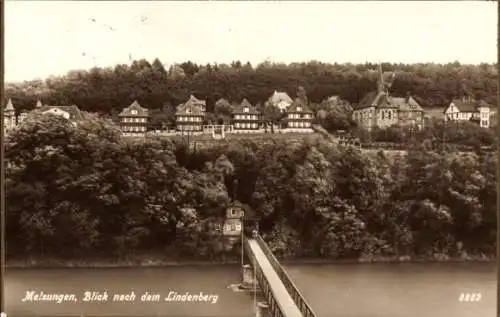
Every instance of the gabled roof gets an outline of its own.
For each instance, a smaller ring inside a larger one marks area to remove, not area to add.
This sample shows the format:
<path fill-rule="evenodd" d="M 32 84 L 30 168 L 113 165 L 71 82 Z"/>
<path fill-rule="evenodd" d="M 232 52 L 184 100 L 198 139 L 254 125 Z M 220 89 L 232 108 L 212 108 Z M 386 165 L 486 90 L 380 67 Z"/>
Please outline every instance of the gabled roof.
<path fill-rule="evenodd" d="M 308 106 L 303 103 L 299 98 L 296 98 L 292 103 L 286 110 L 287 113 L 313 113 L 308 107 Z M 300 110 L 298 109 L 301 108 Z"/>
<path fill-rule="evenodd" d="M 4 109 L 4 112 L 14 112 L 15 110 L 13 106 L 13 104 L 10 98 L 9 98 L 7 103 Z"/>
<path fill-rule="evenodd" d="M 188 99 L 188 102 L 181 104 L 177 106 L 177 110 L 175 114 L 176 116 L 187 115 L 199 116 L 203 116 L 206 114 L 200 106 L 200 104 L 196 104 L 191 102 L 190 103 Z"/>
<path fill-rule="evenodd" d="M 190 95 L 190 96 L 186 103 L 190 103 L 206 105 L 206 101 L 205 100 L 201 100 L 197 98 L 193 95 Z"/>
<path fill-rule="evenodd" d="M 405 98 L 401 97 L 389 97 L 389 101 L 392 105 L 397 106 L 398 110 L 403 112 L 420 111 L 424 111 L 423 109 L 413 97 L 409 96 Z"/>
<path fill-rule="evenodd" d="M 288 103 L 292 103 L 293 101 L 292 99 L 287 93 L 283 92 L 274 91 L 273 96 L 272 94 L 268 100 L 268 101 L 273 104 L 277 104 L 282 101 L 284 101 Z"/>
<path fill-rule="evenodd" d="M 383 92 L 372 91 L 365 95 L 365 97 L 359 102 L 355 108 L 355 110 L 370 107 L 386 108 L 390 108 L 395 107 L 390 104 L 386 94 L 387 93 Z"/>
<path fill-rule="evenodd" d="M 233 113 L 236 114 L 244 113 L 255 114 L 259 114 L 260 112 L 245 98 L 240 105 L 238 105 L 234 106 L 234 108 Z M 248 110 L 246 113 L 243 109 L 248 108 Z"/>
<path fill-rule="evenodd" d="M 372 91 L 365 96 L 354 109 L 355 110 L 371 107 L 381 108 L 396 109 L 399 111 L 424 111 L 417 101 L 411 96 L 405 97 L 396 97 L 388 96 L 387 93 L 383 92 Z"/>
<path fill-rule="evenodd" d="M 229 106 L 231 106 L 231 103 L 227 100 L 223 98 L 218 99 L 215 103 L 215 105 L 219 104 L 223 104 Z"/>
<path fill-rule="evenodd" d="M 457 107 L 460 112 L 477 112 L 479 107 L 491 107 L 490 105 L 483 101 L 478 101 L 480 102 L 474 101 L 466 101 L 458 99 L 453 99 L 450 104 L 452 103 Z M 448 108 L 447 106 L 444 111 L 445 112 Z"/>
<path fill-rule="evenodd" d="M 40 109 L 40 111 L 44 112 L 48 111 L 52 109 L 58 109 L 62 111 L 67 112 L 70 116 L 70 120 L 74 121 L 78 121 L 83 120 L 83 117 L 80 110 L 76 105 L 66 106 L 56 106 L 42 105 L 39 109 Z"/>
<path fill-rule="evenodd" d="M 261 218 L 257 215 L 257 214 L 249 205 L 242 203 L 238 201 L 234 201 L 230 203 L 229 207 L 232 208 L 239 208 L 243 210 L 244 212 L 243 219 L 246 220 L 257 220 Z"/>
<path fill-rule="evenodd" d="M 128 116 L 143 117 L 147 117 L 149 116 L 148 109 L 141 107 L 139 103 L 136 101 L 134 101 L 131 105 L 123 109 L 121 113 L 117 116 L 121 117 Z M 132 114 L 132 110 L 136 110 L 137 112 L 137 114 Z"/>

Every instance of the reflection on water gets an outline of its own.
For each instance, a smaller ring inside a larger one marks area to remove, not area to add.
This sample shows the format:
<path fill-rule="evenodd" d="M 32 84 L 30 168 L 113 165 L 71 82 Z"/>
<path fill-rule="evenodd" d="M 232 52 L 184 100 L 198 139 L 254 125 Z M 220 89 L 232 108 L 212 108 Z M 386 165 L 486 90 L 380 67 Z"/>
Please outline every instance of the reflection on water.
<path fill-rule="evenodd" d="M 496 302 L 496 275 L 494 263 L 425 263 L 413 264 L 405 263 L 403 264 L 380 264 L 287 266 L 287 271 L 303 295 L 319 317 L 466 317 L 495 316 Z M 480 302 L 459 302 L 461 293 L 482 293 Z"/>
<path fill-rule="evenodd" d="M 245 317 L 254 316 L 254 299 L 252 294 L 238 291 L 241 274 L 239 266 L 186 266 L 182 267 L 148 268 L 64 269 L 8 269 L 6 273 L 6 311 L 9 317 L 38 316 L 87 317 L 152 316 L 179 317 L 190 316 Z M 471 317 L 494 316 L 496 304 L 496 288 L 495 265 L 490 263 L 418 264 L 349 264 L 327 265 L 291 265 L 286 267 L 289 274 L 316 313 L 318 317 Z M 74 293 L 81 299 L 77 302 L 37 302 L 25 303 L 21 301 L 29 290 L 48 293 Z M 137 296 L 133 302 L 96 301 L 92 302 L 81 302 L 85 291 L 94 292 L 107 292 L 111 299 L 113 294 L 128 294 L 133 291 Z M 209 301 L 188 301 L 189 296 L 218 295 L 218 300 L 214 305 Z M 481 300 L 477 302 L 459 302 L 462 293 L 481 294 Z M 139 299 L 145 292 L 161 295 L 161 301 L 144 302 Z M 164 301 L 171 291 L 184 296 L 184 301 Z"/>

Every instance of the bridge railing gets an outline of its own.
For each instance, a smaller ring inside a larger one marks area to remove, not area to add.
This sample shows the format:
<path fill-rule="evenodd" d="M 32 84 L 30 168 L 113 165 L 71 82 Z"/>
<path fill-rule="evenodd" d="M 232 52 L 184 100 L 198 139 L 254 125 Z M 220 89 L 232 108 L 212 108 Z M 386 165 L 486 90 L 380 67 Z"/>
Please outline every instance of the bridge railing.
<path fill-rule="evenodd" d="M 267 244 L 259 234 L 255 239 L 268 259 L 276 273 L 277 273 L 285 287 L 291 296 L 304 317 L 317 317 L 313 311 L 305 299 L 291 279 L 282 266 L 276 258 Z"/>
<path fill-rule="evenodd" d="M 286 317 L 284 314 L 283 309 L 279 302 L 276 300 L 276 296 L 270 286 L 267 280 L 264 275 L 260 264 L 256 261 L 255 256 L 251 251 L 248 241 L 245 236 L 243 240 L 244 247 L 251 260 L 253 266 L 255 271 L 255 277 L 268 303 L 271 314 L 271 316 L 276 317 Z"/>

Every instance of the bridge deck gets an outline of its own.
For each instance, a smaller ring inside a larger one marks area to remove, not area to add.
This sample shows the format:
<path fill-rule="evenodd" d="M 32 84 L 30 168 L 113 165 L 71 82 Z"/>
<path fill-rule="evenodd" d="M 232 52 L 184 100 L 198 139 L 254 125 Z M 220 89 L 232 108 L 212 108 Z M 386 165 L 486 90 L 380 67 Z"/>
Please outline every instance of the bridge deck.
<path fill-rule="evenodd" d="M 302 313 L 295 303 L 269 261 L 259 245 L 256 240 L 252 239 L 248 239 L 248 244 L 260 266 L 265 277 L 268 282 L 276 300 L 282 308 L 283 314 L 287 317 L 302 317 Z"/>

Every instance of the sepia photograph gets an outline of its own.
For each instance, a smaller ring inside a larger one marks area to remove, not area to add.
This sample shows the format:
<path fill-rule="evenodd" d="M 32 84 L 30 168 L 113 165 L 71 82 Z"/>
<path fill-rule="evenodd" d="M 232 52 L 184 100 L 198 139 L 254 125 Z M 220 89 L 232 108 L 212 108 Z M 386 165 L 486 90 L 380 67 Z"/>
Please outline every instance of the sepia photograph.
<path fill-rule="evenodd" d="M 497 317 L 497 257 L 498 71 L 497 58 L 498 2 L 492 1 L 5 1 L 3 5 L 4 79 L 1 99 L 3 162 L 1 226 L 1 317 Z"/>

